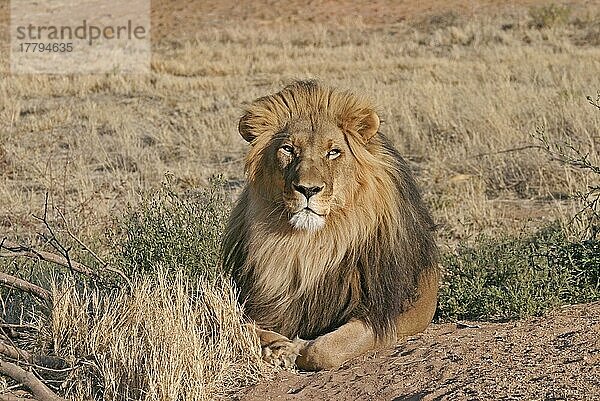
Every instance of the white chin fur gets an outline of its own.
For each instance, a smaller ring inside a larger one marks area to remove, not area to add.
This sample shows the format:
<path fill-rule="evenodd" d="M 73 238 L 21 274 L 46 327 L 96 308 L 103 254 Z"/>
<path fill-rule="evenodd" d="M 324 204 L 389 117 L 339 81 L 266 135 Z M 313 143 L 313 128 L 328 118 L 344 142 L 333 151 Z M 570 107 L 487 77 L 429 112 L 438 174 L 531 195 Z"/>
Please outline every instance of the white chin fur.
<path fill-rule="evenodd" d="M 325 218 L 314 213 L 308 210 L 303 210 L 291 216 L 290 223 L 294 228 L 298 230 L 317 231 L 321 229 L 325 224 Z"/>

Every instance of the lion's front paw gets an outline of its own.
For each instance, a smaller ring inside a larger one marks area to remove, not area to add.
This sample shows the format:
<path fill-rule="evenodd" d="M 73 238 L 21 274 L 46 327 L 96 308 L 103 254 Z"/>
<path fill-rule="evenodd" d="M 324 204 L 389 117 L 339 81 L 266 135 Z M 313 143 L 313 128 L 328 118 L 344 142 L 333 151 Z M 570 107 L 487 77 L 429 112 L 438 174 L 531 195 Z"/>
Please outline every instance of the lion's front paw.
<path fill-rule="evenodd" d="M 283 368 L 291 368 L 295 366 L 296 359 L 307 342 L 298 338 L 294 340 L 282 339 L 262 346 L 262 358 L 268 363 Z"/>

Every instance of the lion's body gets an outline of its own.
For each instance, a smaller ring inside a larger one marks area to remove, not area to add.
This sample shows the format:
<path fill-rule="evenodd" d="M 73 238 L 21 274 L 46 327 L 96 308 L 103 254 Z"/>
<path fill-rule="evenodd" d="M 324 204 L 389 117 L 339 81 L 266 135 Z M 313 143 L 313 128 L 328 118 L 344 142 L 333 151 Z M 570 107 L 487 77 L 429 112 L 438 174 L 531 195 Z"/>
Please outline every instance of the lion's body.
<path fill-rule="evenodd" d="M 411 314 L 425 295 L 427 307 L 416 318 L 428 324 L 432 317 L 437 289 L 436 249 L 432 233 L 433 223 L 422 201 L 407 164 L 384 136 L 377 131 L 379 120 L 367 103 L 347 93 L 322 87 L 312 82 L 299 82 L 274 95 L 257 100 L 240 123 L 240 131 L 253 145 L 247 160 L 248 183 L 232 213 L 224 244 L 224 264 L 232 273 L 247 314 L 262 329 L 278 333 L 288 338 L 298 337 L 312 341 L 304 344 L 299 360 L 324 348 L 342 355 L 350 349 L 350 356 L 424 328 L 420 321 L 413 330 L 398 324 L 409 325 L 403 317 Z M 317 369 L 344 362 L 338 358 L 319 363 L 320 355 L 313 355 L 311 362 L 302 367 Z M 349 331 L 359 340 L 366 329 L 363 344 L 354 346 L 334 334 Z M 339 344 L 340 350 L 330 350 L 331 344 Z M 315 194 L 305 192 L 313 187 Z"/>

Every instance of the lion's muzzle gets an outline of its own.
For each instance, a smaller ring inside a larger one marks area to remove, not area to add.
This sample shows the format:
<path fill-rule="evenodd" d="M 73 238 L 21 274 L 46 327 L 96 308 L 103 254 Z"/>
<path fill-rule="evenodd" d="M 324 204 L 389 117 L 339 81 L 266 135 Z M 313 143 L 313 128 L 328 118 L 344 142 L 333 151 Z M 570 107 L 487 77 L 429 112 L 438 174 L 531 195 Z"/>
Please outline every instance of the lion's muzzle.
<path fill-rule="evenodd" d="M 314 195 L 322 191 L 324 187 L 324 185 L 320 186 L 308 186 L 293 184 L 294 189 L 306 197 L 307 201 Z"/>
<path fill-rule="evenodd" d="M 296 230 L 319 231 L 325 224 L 325 216 L 327 213 L 327 208 L 323 208 L 323 191 L 325 184 L 320 185 L 292 184 L 293 190 L 292 202 L 288 202 L 288 208 L 293 213 L 289 221 Z"/>
<path fill-rule="evenodd" d="M 292 216 L 289 221 L 294 228 L 299 230 L 316 231 L 320 230 L 325 224 L 325 217 L 318 214 L 308 207 L 306 207 Z"/>

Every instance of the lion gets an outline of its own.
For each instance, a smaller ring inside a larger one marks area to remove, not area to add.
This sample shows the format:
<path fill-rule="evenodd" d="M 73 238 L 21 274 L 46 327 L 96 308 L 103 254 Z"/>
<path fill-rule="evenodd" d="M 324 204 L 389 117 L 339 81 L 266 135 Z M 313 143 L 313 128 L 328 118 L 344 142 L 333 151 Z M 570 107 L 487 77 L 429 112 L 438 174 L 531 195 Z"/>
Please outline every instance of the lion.
<path fill-rule="evenodd" d="M 433 221 L 422 199 L 408 164 L 379 129 L 381 121 L 369 101 L 350 92 L 326 87 L 315 81 L 297 81 L 274 94 L 257 99 L 248 107 L 239 122 L 239 133 L 250 145 L 245 164 L 247 183 L 231 213 L 223 244 L 223 265 L 232 275 L 247 316 L 253 320 L 261 343 L 264 359 L 282 366 L 295 366 L 304 370 L 332 369 L 352 358 L 371 350 L 392 345 L 402 338 L 421 332 L 430 324 L 436 308 L 439 276 Z"/>

